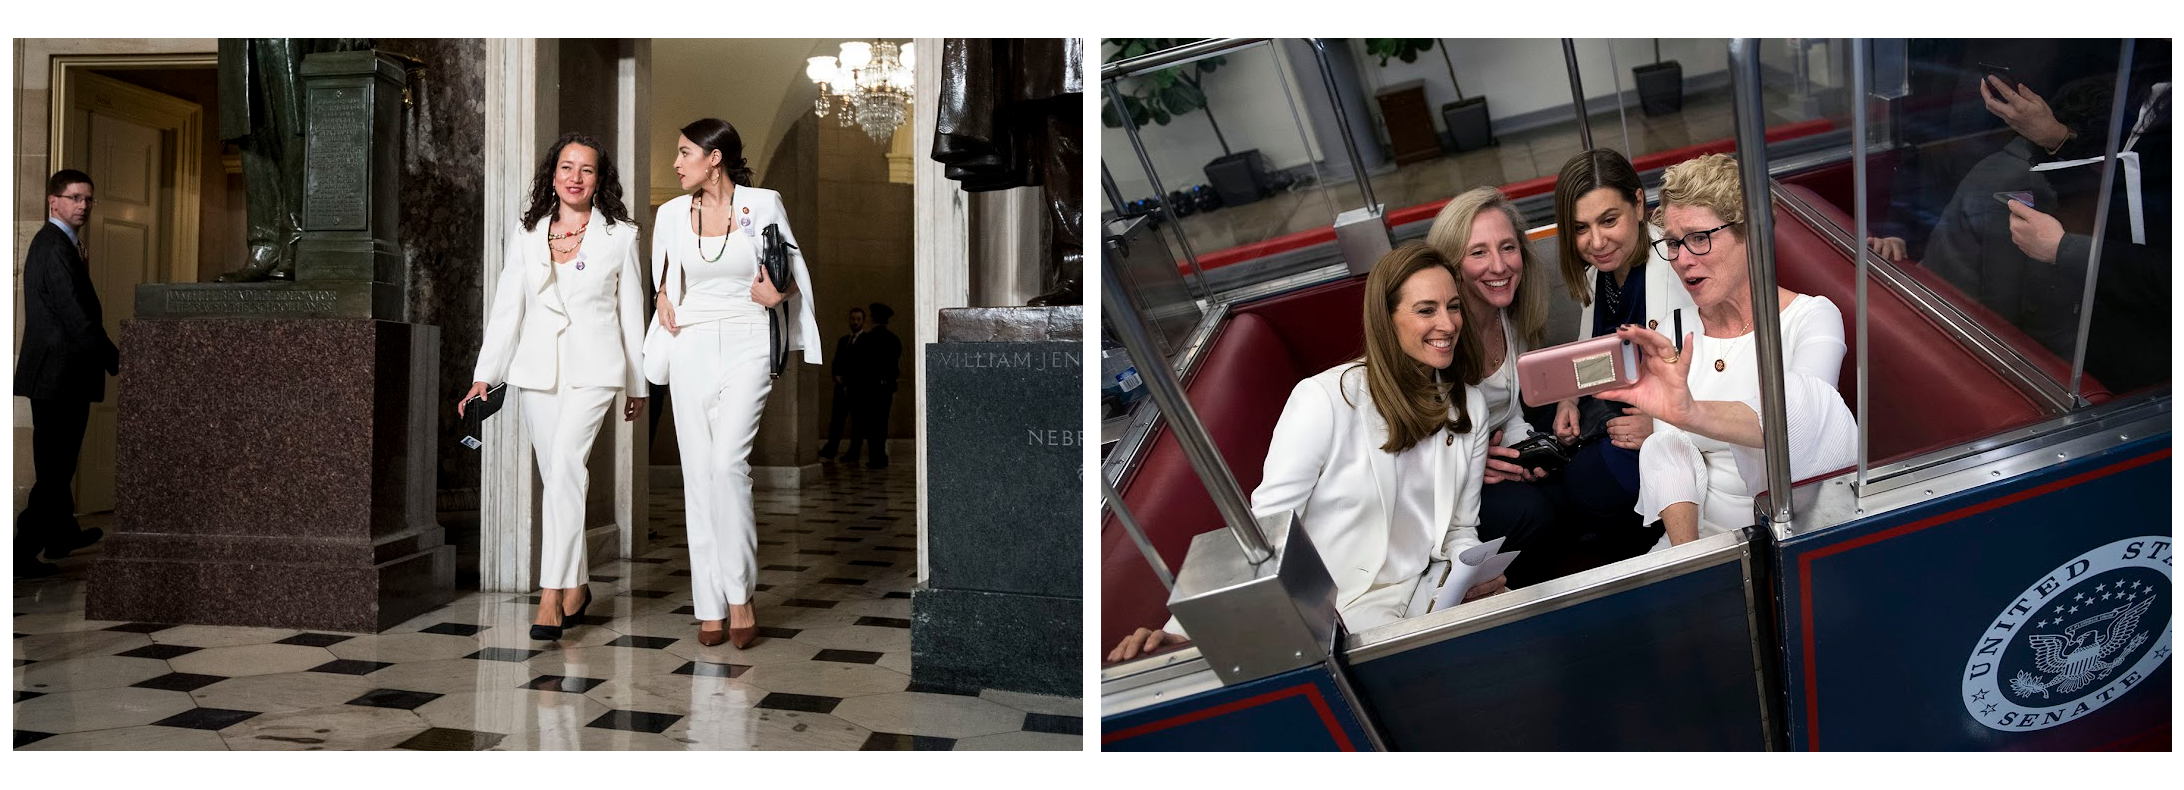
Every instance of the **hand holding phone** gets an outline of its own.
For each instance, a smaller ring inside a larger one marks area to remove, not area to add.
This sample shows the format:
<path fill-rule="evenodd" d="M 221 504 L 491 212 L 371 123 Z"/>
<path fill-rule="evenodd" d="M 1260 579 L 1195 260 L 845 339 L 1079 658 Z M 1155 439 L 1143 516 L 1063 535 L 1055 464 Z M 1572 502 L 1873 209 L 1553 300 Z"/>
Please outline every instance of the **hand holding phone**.
<path fill-rule="evenodd" d="M 1518 382 L 1523 401 L 1528 406 L 1537 406 L 1632 385 L 1638 381 L 1640 374 L 1636 351 L 1630 343 L 1615 335 L 1602 336 L 1529 352 L 1518 358 Z"/>

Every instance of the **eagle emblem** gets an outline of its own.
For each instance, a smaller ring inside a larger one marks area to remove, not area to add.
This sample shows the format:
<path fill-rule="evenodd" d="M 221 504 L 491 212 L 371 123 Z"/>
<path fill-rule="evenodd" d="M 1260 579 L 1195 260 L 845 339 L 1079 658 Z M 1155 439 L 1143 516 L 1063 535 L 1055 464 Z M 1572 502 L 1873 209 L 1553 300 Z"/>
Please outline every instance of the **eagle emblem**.
<path fill-rule="evenodd" d="M 2020 670 L 2008 685 L 2018 698 L 2029 698 L 2036 694 L 2043 699 L 2049 698 L 2049 688 L 2068 695 L 2103 679 L 2123 664 L 2126 656 L 2147 641 L 2148 635 L 2138 628 L 2141 618 L 2154 604 L 2157 597 L 2150 595 L 2140 602 L 2127 604 L 2069 625 L 2061 634 L 2032 634 L 2027 639 L 2034 653 L 2034 664 L 2041 674 Z"/>

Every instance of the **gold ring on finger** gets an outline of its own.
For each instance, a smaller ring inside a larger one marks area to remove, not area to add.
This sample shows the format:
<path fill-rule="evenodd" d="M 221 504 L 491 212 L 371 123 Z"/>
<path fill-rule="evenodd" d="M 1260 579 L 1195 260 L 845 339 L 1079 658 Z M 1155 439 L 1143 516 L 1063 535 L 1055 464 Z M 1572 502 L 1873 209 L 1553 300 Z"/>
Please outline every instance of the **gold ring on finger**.
<path fill-rule="evenodd" d="M 1680 354 L 1672 354 L 1663 358 L 1665 362 L 1672 365 L 1680 363 Z"/>

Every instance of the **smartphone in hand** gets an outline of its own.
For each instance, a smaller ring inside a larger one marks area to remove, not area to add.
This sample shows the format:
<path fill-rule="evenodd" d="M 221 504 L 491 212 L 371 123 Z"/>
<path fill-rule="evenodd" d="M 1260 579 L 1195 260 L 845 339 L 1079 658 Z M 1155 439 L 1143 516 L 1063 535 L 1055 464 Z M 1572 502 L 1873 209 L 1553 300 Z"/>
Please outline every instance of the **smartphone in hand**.
<path fill-rule="evenodd" d="M 1524 404 L 1535 407 L 1631 385 L 1640 378 L 1636 347 L 1611 334 L 1525 353 L 1518 358 L 1518 383 Z"/>
<path fill-rule="evenodd" d="M 2029 208 L 2035 207 L 2033 194 L 2028 191 L 2004 191 L 1993 193 L 1993 197 L 1999 202 L 2006 205 L 2013 200 L 2022 203 Z"/>

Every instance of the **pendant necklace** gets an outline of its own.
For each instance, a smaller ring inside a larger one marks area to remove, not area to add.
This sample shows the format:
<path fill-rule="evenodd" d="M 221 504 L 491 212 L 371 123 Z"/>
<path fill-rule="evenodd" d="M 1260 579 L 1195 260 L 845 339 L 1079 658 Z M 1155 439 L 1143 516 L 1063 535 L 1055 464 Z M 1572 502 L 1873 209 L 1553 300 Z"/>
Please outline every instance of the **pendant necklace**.
<path fill-rule="evenodd" d="M 1726 357 L 1730 355 L 1730 351 L 1733 347 L 1741 345 L 1741 341 L 1749 337 L 1752 328 L 1748 321 L 1743 332 L 1720 346 L 1720 352 L 1713 364 L 1713 368 L 1718 372 L 1724 372 L 1726 368 Z"/>
<path fill-rule="evenodd" d="M 588 228 L 588 217 L 585 223 L 572 231 L 560 233 L 553 232 L 550 224 L 547 236 L 550 251 L 557 255 L 566 255 L 575 251 L 581 246 L 581 238 Z M 554 243 L 565 239 L 575 239 L 568 247 L 562 248 Z"/>

